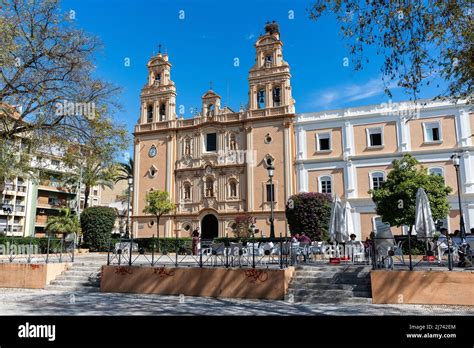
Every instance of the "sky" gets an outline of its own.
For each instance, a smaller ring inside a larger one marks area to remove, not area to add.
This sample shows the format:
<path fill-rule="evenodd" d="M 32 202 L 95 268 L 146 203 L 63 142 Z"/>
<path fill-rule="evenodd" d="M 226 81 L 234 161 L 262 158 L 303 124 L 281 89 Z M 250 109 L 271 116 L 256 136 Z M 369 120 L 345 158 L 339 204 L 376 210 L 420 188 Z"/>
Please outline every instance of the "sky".
<path fill-rule="evenodd" d="M 349 62 L 349 66 L 344 66 L 345 59 L 350 57 L 347 45 L 340 34 L 338 25 L 333 14 L 328 14 L 316 21 L 310 20 L 307 11 L 312 2 L 305 0 L 251 0 L 232 1 L 203 0 L 62 0 L 61 9 L 65 11 L 74 11 L 76 25 L 90 34 L 98 36 L 103 44 L 103 49 L 96 56 L 96 75 L 123 88 L 119 100 L 123 108 L 116 116 L 131 132 L 139 116 L 139 99 L 140 91 L 147 79 L 146 65 L 153 53 L 157 54 L 160 43 L 162 53 L 168 53 L 172 65 L 171 76 L 177 87 L 177 107 L 184 105 L 186 118 L 191 117 L 190 108 L 201 108 L 201 97 L 211 86 L 222 98 L 221 103 L 235 110 L 248 102 L 248 72 L 254 63 L 255 53 L 254 45 L 259 35 L 264 33 L 265 22 L 274 20 L 278 22 L 283 43 L 283 57 L 290 65 L 292 77 L 291 81 L 293 97 L 296 101 L 296 113 L 302 113 L 388 102 L 389 98 L 384 94 L 380 71 L 382 58 L 367 50 L 368 62 L 362 71 L 355 71 Z M 394 102 L 408 100 L 410 96 L 396 86 L 392 91 Z M 420 97 L 425 98 L 433 97 L 443 91 L 433 86 L 423 90 Z M 237 58 L 240 66 L 234 66 Z"/>

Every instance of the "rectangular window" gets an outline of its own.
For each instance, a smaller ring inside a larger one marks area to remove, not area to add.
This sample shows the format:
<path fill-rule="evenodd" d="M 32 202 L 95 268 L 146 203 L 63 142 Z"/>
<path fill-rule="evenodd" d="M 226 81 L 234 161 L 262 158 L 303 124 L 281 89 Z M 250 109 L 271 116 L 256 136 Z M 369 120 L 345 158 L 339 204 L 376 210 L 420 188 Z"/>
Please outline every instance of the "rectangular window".
<path fill-rule="evenodd" d="M 383 175 L 373 175 L 372 178 L 372 187 L 373 189 L 377 189 L 381 187 L 384 182 L 384 178 Z"/>
<path fill-rule="evenodd" d="M 59 166 L 60 165 L 60 161 L 58 160 L 51 160 L 51 164 L 54 166 Z"/>
<path fill-rule="evenodd" d="M 331 149 L 330 133 L 319 133 L 321 134 L 317 134 L 317 151 L 330 151 Z"/>
<path fill-rule="evenodd" d="M 266 198 L 267 202 L 271 202 L 274 201 L 274 184 L 266 184 Z"/>
<path fill-rule="evenodd" d="M 369 128 L 368 131 L 368 146 L 371 147 L 376 147 L 383 146 L 383 132 L 381 127 L 376 127 L 378 128 Z"/>
<path fill-rule="evenodd" d="M 438 122 L 431 122 L 429 123 L 424 123 L 424 130 L 425 142 L 437 142 L 441 141 L 441 134 L 440 123 Z"/>
<path fill-rule="evenodd" d="M 217 151 L 217 140 L 216 133 L 208 133 L 210 134 L 206 134 L 206 151 L 208 152 L 212 152 Z"/>
<path fill-rule="evenodd" d="M 321 193 L 332 194 L 332 181 L 330 177 L 325 177 L 321 178 Z"/>

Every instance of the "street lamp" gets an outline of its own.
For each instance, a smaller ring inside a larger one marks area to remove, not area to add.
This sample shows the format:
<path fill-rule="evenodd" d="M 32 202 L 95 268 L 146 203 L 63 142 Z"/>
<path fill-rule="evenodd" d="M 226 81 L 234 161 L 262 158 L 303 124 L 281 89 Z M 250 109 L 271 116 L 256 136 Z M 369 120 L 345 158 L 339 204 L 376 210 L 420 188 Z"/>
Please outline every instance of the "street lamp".
<path fill-rule="evenodd" d="M 458 200 L 460 219 L 460 235 L 462 243 L 464 243 L 466 234 L 464 220 L 462 209 L 461 197 L 460 180 L 460 175 L 459 171 L 460 163 L 460 158 L 459 154 L 456 153 L 451 156 L 451 159 L 456 171 L 457 187 Z"/>
<path fill-rule="evenodd" d="M 250 226 L 250 227 L 252 234 L 252 268 L 255 268 L 255 231 L 256 227 L 253 221 L 251 225 Z"/>
<path fill-rule="evenodd" d="M 275 238 L 274 223 L 274 192 L 273 181 L 272 181 L 274 174 L 274 169 L 273 164 L 270 164 L 267 168 L 270 183 L 271 207 L 270 228 L 270 240 L 274 240 Z"/>
<path fill-rule="evenodd" d="M 126 230 L 126 234 L 127 238 L 130 237 L 133 239 L 133 231 L 131 234 L 130 225 L 130 206 L 131 194 L 133 182 L 133 177 L 128 177 L 128 191 L 127 210 L 127 217 Z"/>

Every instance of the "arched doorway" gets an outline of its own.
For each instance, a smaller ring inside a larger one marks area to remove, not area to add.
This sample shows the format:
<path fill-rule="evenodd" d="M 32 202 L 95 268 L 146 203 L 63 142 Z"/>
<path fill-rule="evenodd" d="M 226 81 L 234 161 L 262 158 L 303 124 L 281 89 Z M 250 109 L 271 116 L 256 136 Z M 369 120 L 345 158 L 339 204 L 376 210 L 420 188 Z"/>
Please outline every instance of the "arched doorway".
<path fill-rule="evenodd" d="M 212 214 L 209 214 L 203 217 L 201 224 L 201 239 L 206 240 L 210 240 L 218 237 L 218 221 L 216 217 Z"/>

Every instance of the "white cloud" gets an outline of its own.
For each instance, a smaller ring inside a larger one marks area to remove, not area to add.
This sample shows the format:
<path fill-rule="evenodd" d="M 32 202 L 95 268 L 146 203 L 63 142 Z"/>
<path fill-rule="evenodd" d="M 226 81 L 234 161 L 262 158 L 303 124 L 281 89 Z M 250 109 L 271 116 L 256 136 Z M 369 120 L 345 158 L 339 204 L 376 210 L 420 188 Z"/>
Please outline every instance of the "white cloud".
<path fill-rule="evenodd" d="M 384 94 L 384 84 L 381 77 L 373 78 L 362 84 L 345 84 L 337 87 L 333 87 L 313 93 L 312 96 L 311 107 L 331 107 L 335 102 L 339 105 L 354 101 L 363 100 L 378 95 Z M 388 87 L 392 89 L 398 88 L 395 83 L 390 83 Z"/>

